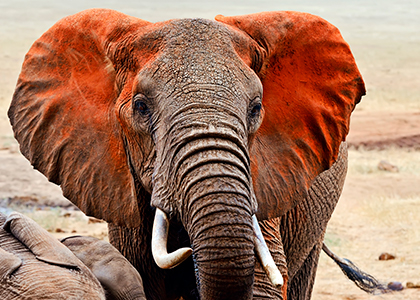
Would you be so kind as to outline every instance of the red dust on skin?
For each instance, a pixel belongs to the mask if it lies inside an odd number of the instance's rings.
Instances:
[[[39,39],[30,50],[24,64],[15,95],[15,100],[31,93],[33,100],[17,106],[14,100],[9,114],[22,144],[22,152],[42,172],[54,182],[61,184],[65,195],[87,213],[114,223],[137,227],[140,219],[132,180],[121,136],[130,131],[126,122],[117,119],[120,102],[126,102],[133,90],[124,88],[126,83],[132,82],[139,68],[155,58],[157,49],[150,39],[141,40],[141,36],[161,35],[159,30],[171,21],[154,24],[116,12],[107,10],[89,10],[60,21]],[[263,195],[270,195],[272,203],[260,206],[258,217],[264,219],[282,215],[292,207],[305,194],[313,179],[335,161],[340,143],[347,136],[349,115],[364,93],[364,85],[349,48],[335,27],[314,15],[291,12],[273,12],[233,17],[216,16],[216,20],[226,24],[234,37],[240,33],[251,38],[245,48],[255,48],[255,40],[260,47],[262,63],[250,63],[259,66],[258,73],[263,85],[264,121],[255,136],[251,152],[253,177],[257,200]],[[72,117],[59,121],[52,115],[38,113],[34,106],[63,113]],[[30,130],[18,116],[17,111],[20,115],[38,122],[37,131]],[[111,185],[101,185],[101,190],[92,187],[99,185],[92,181],[106,182],[105,173],[113,174]],[[94,28],[95,33],[81,39],[85,28]],[[46,143],[34,137],[41,134],[52,136]],[[244,59],[246,51],[239,51],[246,64],[255,61],[255,57]],[[92,128],[96,128],[99,139],[91,139]],[[61,133],[49,132],[52,122]],[[52,86],[46,92],[39,84]],[[63,147],[72,148],[74,152],[62,151]],[[265,159],[272,160],[267,171]],[[88,199],[100,199],[92,205]],[[136,43],[136,47],[119,47]],[[49,161],[44,161],[40,156],[49,157]],[[79,37],[69,40],[68,36]],[[35,71],[41,69],[45,72],[39,73]],[[122,202],[113,199],[127,199]]]
[[[302,23],[302,13],[290,12],[268,12],[259,14],[231,17],[217,16],[216,20],[242,29],[262,46],[265,59],[264,64],[258,73],[264,88],[263,92],[264,120],[256,135],[251,153],[253,178],[257,199],[263,195],[272,201],[269,206],[259,206],[258,219],[264,219],[282,215],[296,204],[296,199],[302,196],[319,173],[331,166],[336,159],[340,143],[345,140],[349,130],[349,122],[350,114],[365,92],[364,84],[348,45],[343,39],[337,28],[317,16],[306,14]],[[280,195],[274,191],[287,191]],[[264,159],[269,156],[269,163]],[[276,176],[266,176],[272,173]]]
[[[132,170],[148,159],[146,153],[139,154],[143,149],[152,147],[149,136],[144,147],[142,135],[130,136],[135,132],[121,114],[131,99],[136,75],[156,58],[162,42],[163,28],[171,25],[171,21],[154,24],[110,10],[93,9],[65,18],[56,24],[35,43],[26,57],[9,112],[9,116],[23,153],[37,169],[62,188],[63,194],[87,214],[127,228],[140,228],[144,219],[140,205],[147,206],[150,194],[145,197],[139,170]],[[251,151],[251,166],[255,195],[259,203],[258,219],[263,220],[282,216],[304,198],[315,177],[330,167],[337,158],[340,144],[346,137],[351,113],[365,91],[362,79],[349,48],[336,28],[319,17],[297,12],[272,12],[233,17],[216,16],[216,20],[235,41],[240,34],[242,42],[234,46],[255,49],[255,53],[241,49],[237,51],[243,62],[252,68],[263,84],[264,121],[255,135]],[[129,154],[138,156],[132,162]],[[127,150],[127,143],[133,148]]]

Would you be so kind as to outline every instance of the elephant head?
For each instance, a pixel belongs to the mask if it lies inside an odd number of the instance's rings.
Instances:
[[[22,153],[51,181],[61,186],[64,195],[86,213],[120,226],[141,228],[144,217],[141,207],[151,204],[162,216],[161,224],[167,219],[179,220],[188,233],[192,248],[198,287],[202,299],[251,299],[254,274],[254,239],[253,214],[261,220],[281,216],[304,199],[314,178],[333,164],[337,157],[340,144],[348,134],[350,114],[364,93],[364,84],[349,48],[336,28],[322,19],[308,14],[292,12],[273,12],[234,17],[217,16],[215,21],[200,19],[184,19],[151,23],[113,11],[93,9],[62,19],[36,41],[26,56],[9,112],[9,116]]]
[[[107,242],[93,237],[83,236],[71,236],[60,240],[83,264],[89,268],[101,284],[104,290],[107,300],[142,300],[146,299],[144,293],[142,280],[138,272],[117,249]]]

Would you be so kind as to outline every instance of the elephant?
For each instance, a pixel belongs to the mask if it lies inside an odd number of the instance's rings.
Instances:
[[[52,182],[60,186],[65,196],[87,214],[107,221],[110,243],[118,249],[140,273],[147,299],[310,299],[325,230],[341,192],[347,168],[347,146],[345,141],[349,130],[350,115],[365,93],[364,82],[349,47],[336,27],[319,17],[307,13],[275,11],[228,17],[219,15],[213,20],[199,18],[177,19],[153,23],[109,9],[89,9],[60,20],[37,40],[26,55],[9,110],[8,115],[22,154]]]
[[[72,236],[61,239],[61,243],[65,245],[83,264],[89,268],[102,285],[107,300],[146,300],[144,292],[142,279],[139,273],[117,249],[107,242],[94,237],[86,236]]]
[[[0,277],[0,298],[13,300],[24,299],[84,299],[135,300],[146,299],[140,275],[128,261],[112,246],[107,242],[91,237],[78,236],[65,238],[61,243],[33,220],[22,214],[13,211],[8,217],[0,213]]]

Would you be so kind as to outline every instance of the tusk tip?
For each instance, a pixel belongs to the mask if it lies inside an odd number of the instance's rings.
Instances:
[[[271,279],[273,285],[277,288],[281,288],[283,286],[284,282],[282,277],[280,278]]]
[[[174,268],[179,265],[187,259],[192,253],[192,249],[187,247],[185,247],[177,250],[162,257],[159,256],[155,258],[156,263],[160,268],[165,269],[170,269]]]
[[[190,248],[186,247],[184,248],[178,249],[182,251],[182,254],[180,256],[182,261],[181,262],[188,258],[188,257],[192,255],[193,250]]]
[[[265,266],[265,268],[264,268],[271,282],[276,288],[280,288],[283,286],[284,282],[282,274],[280,272],[277,267]]]

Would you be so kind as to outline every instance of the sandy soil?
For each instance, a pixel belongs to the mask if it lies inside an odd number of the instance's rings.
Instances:
[[[366,83],[368,94],[353,114],[348,142],[351,146],[349,171],[342,197],[327,230],[326,241],[334,252],[351,260],[383,282],[398,281],[405,287],[407,282],[420,283],[420,218],[420,75],[420,35],[420,4],[413,1],[384,1],[379,4],[363,1],[355,1],[345,5],[336,1],[302,1],[298,6],[292,1],[284,1],[284,6],[277,6],[266,2],[256,5],[250,1],[239,7],[228,1],[213,2],[219,9],[209,5],[195,6],[188,2],[178,1],[176,6],[162,0],[153,5],[145,6],[129,0],[120,8],[112,3],[103,3],[76,1],[71,5],[59,4],[50,5],[47,1],[17,1],[0,4],[0,116],[0,211],[22,210],[58,237],[76,234],[92,235],[106,239],[106,224],[86,217],[62,197],[60,189],[46,180],[44,176],[34,170],[19,152],[18,146],[14,140],[6,114],[24,55],[33,41],[57,20],[64,16],[89,7],[109,7],[153,21],[174,17],[197,16],[210,18],[219,13],[231,15],[269,10],[297,10],[311,12],[322,16],[339,27],[350,44]],[[408,289],[390,294],[373,296],[366,294],[345,278],[339,268],[322,253],[312,299],[323,300],[346,299],[420,299],[420,289]],[[378,165],[383,159],[398,168],[398,172],[379,170]],[[395,260],[381,261],[377,258],[383,251],[396,255]]]

